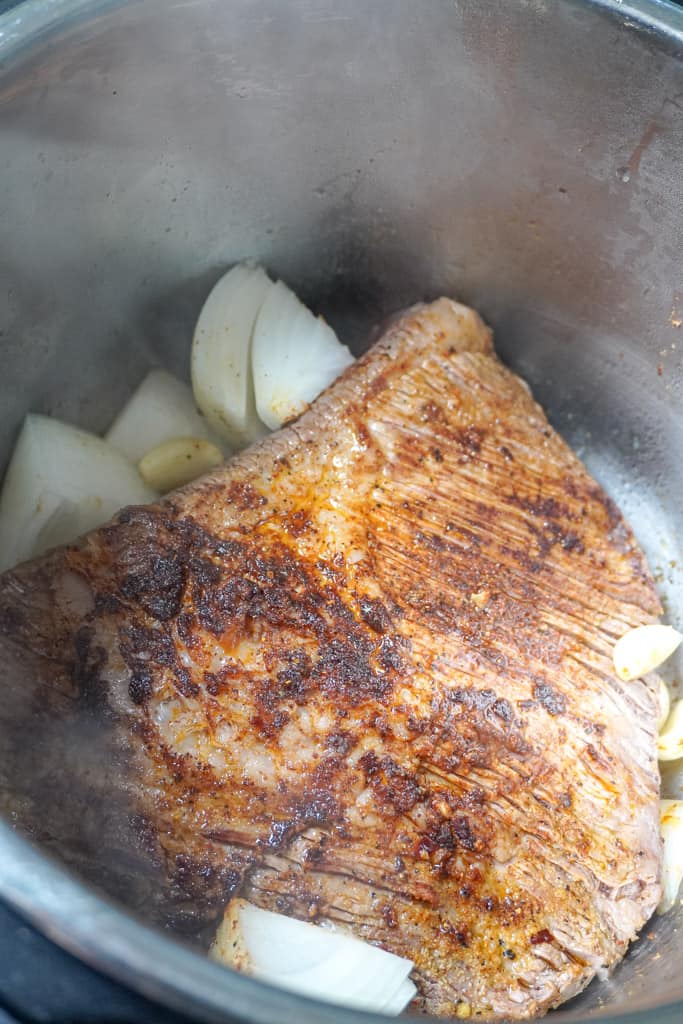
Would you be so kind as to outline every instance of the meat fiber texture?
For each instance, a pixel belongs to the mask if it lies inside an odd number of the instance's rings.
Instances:
[[[551,427],[525,384],[495,358],[490,331],[474,312],[447,299],[409,309],[300,419],[156,506],[128,509],[80,542],[8,573],[0,581],[0,664],[4,665],[5,807],[72,863],[109,865],[112,891],[127,889],[128,903],[143,906],[159,875],[157,913],[190,930],[216,920],[232,894],[300,919],[331,922],[414,962],[419,1008],[438,1015],[526,1018],[559,1004],[618,961],[659,902],[660,855],[655,680],[618,681],[611,666],[611,646],[627,629],[656,620],[661,608],[644,557],[619,511]]]

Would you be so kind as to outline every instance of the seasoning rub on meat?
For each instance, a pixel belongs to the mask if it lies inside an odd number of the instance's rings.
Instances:
[[[550,426],[524,383],[495,358],[490,333],[475,313],[447,299],[412,308],[297,421],[156,506],[129,509],[82,541],[8,573],[0,581],[0,664],[32,697],[4,699],[15,722],[48,707],[52,726],[88,705],[90,720],[106,719],[117,755],[104,783],[66,758],[81,805],[117,786],[127,797],[131,832],[164,870],[169,900],[199,920],[217,919],[231,895],[305,920],[342,922],[364,939],[414,961],[420,1007],[432,1013],[525,1018],[558,1004],[619,960],[658,902],[661,853],[656,736],[657,688],[649,681],[620,682],[610,664],[613,644],[628,628],[655,621],[661,610],[645,560],[618,510]]]

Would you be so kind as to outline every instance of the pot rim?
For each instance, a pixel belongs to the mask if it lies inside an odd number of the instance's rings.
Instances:
[[[343,1008],[287,992],[223,968],[180,941],[162,933],[117,906],[14,831],[9,824],[0,819],[0,897],[35,926],[44,935],[83,962],[146,997],[169,1008],[206,1021],[248,1021],[253,1024],[381,1024],[387,1020],[385,1016]],[[4,66],[58,27],[65,28],[92,14],[106,12],[132,0],[18,0],[0,13],[0,59]],[[683,48],[683,9],[669,0],[567,0],[619,17],[626,27],[637,28]],[[590,1017],[613,1024],[647,1024],[655,1019],[661,1024],[673,1024],[683,1016],[683,1000],[674,1003],[635,1006],[625,1013],[601,1012]],[[587,1017],[570,1009],[560,1011],[556,1018],[566,1024],[578,1024]],[[423,1021],[424,1016],[402,1018]]]
[[[5,9],[0,8],[0,59],[17,55],[30,44],[35,42],[52,28],[58,25],[62,27],[78,20],[80,16],[109,10],[132,1],[130,0],[9,0],[9,6]],[[683,8],[672,0],[567,0],[604,11],[620,18],[627,27],[636,27],[665,37],[679,45],[683,45]]]

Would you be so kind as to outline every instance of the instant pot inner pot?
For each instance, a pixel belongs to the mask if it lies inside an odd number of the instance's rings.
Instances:
[[[215,0],[170,5],[164,0],[106,4],[31,0],[0,15],[1,244],[0,251],[0,465],[4,465],[26,411],[43,412],[102,431],[150,366],[162,365],[185,377],[193,322],[211,285],[229,264],[250,257],[285,279],[360,352],[373,325],[403,305],[444,293],[475,305],[495,328],[499,353],[529,381],[554,423],[625,511],[648,555],[671,620],[682,622],[683,431],[681,353],[683,217],[680,188],[683,17],[667,4],[620,4],[534,0],[485,5],[475,0],[418,4],[405,0]],[[18,664],[4,668],[0,734],[0,775],[5,816],[20,833],[145,919],[162,920],[155,868],[145,869],[140,840],[116,781],[118,753],[99,708],[86,707],[68,732],[51,729],[46,702],[70,697],[33,693]],[[593,984],[565,1013],[638,1010],[683,998],[677,912],[653,921],[612,979]],[[187,937],[181,905],[171,914],[173,928]]]

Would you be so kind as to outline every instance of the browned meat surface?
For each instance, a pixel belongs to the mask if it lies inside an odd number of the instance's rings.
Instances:
[[[642,554],[617,509],[549,425],[523,382],[497,361],[487,328],[473,312],[444,299],[409,311],[300,420],[156,507],[129,510],[78,544],[4,576],[0,582],[0,663],[5,665],[5,730],[11,720],[18,765],[32,714],[43,713],[44,747],[25,756],[26,802],[42,790],[62,793],[46,807],[43,840],[59,845],[59,821],[89,820],[118,785],[130,795],[130,840],[163,862],[175,912],[207,921],[235,891],[259,905],[303,918],[341,922],[361,937],[414,960],[421,1007],[436,1014],[530,1017],[578,992],[596,973],[618,961],[658,902],[660,858],[655,698],[651,682],[620,683],[611,671],[611,646],[627,628],[655,620],[660,606]],[[87,723],[107,722],[104,777],[92,753],[80,764],[75,730],[54,731],[78,711]],[[98,844],[90,824],[80,837],[90,856]],[[117,830],[124,819],[110,797]]]

